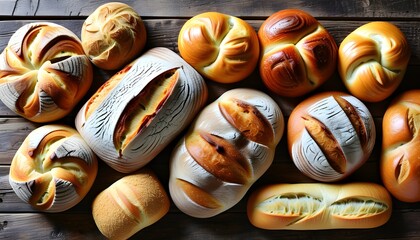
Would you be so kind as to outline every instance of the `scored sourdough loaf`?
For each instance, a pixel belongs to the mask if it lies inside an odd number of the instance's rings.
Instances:
[[[127,239],[142,229],[155,223],[163,217],[169,211],[170,203],[169,197],[161,183],[153,171],[147,168],[144,168],[136,172],[125,176],[118,180],[99,194],[94,200],[92,204],[92,213],[95,223],[102,234],[109,239]]]
[[[186,134],[179,142],[173,151],[170,161],[170,173],[169,188],[172,199],[177,207],[186,214],[199,218],[205,218],[214,216],[228,209],[238,203],[251,186],[269,167],[273,160],[276,147],[282,136],[284,129],[284,121],[282,113],[276,102],[264,93],[251,89],[233,89],[224,93],[215,101],[202,110]]]
[[[207,100],[207,87],[203,78],[176,53],[166,48],[158,48],[151,49],[117,73],[101,86],[95,94],[86,102],[77,115],[75,122],[77,129],[96,154],[109,165],[118,171],[125,173],[132,172],[147,164],[189,124]]]
[[[264,186],[253,192],[248,200],[247,210],[248,218],[255,227],[272,230],[281,230],[283,229],[300,230],[338,229],[357,228],[372,228],[380,226],[386,223],[390,218],[392,211],[392,199],[387,190],[379,184],[364,182],[358,183],[337,184],[315,183],[277,184]]]

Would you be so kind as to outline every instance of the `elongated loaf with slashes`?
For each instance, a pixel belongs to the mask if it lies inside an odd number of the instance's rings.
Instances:
[[[118,180],[98,195],[94,200],[92,204],[92,215],[97,226],[101,233],[109,239],[127,239],[142,229],[155,223],[167,214],[169,210],[170,204],[169,198],[163,186],[155,174],[149,169],[144,168],[132,174],[127,175]]]
[[[166,48],[153,48],[110,78],[85,104],[76,116],[76,128],[97,155],[109,165],[118,171],[126,173],[135,171],[148,163],[172,140],[189,124],[207,100],[207,88],[203,78],[176,53]]]
[[[390,218],[392,211],[392,198],[384,187],[378,184],[365,182],[351,183],[339,185],[320,183],[276,184],[264,186],[252,193],[248,201],[247,210],[248,218],[253,225],[259,228],[273,230],[280,230],[284,229],[299,230],[338,229],[371,228],[380,226],[386,223]]]
[[[62,125],[45,125],[32,131],[25,139],[12,160],[9,175],[9,182],[18,197],[38,210],[49,212],[61,212],[71,208],[81,201],[92,187],[97,174],[98,168],[97,159],[95,155],[76,130],[70,127]]]
[[[382,128],[382,151],[380,165],[380,170],[383,182],[386,188],[390,191],[393,196],[402,201],[409,202],[420,202],[420,89],[406,91],[395,98],[384,114]]]
[[[283,116],[279,107],[269,96],[256,90],[246,89],[235,89],[226,92],[215,101],[202,110],[187,133],[175,148],[170,161],[170,178],[169,187],[171,196],[178,209],[191,216],[201,218],[212,217],[228,209],[240,201],[249,188],[269,167],[273,160],[276,146],[282,137],[284,126]]]
[[[369,157],[374,147],[376,136],[376,132],[373,119],[367,107],[358,99],[348,94],[339,92],[324,92],[312,96],[297,105],[292,112],[289,118],[288,125],[288,144],[289,152],[295,164],[300,171],[309,177],[319,181],[328,182],[340,180],[348,176],[361,166]]]

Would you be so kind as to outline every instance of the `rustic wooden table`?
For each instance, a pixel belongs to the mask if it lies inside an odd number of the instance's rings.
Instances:
[[[144,0],[142,1],[124,1],[133,7],[142,17],[146,24],[148,35],[147,48],[159,46],[167,47],[177,52],[177,37],[180,29],[187,19],[199,13],[209,11],[217,11],[240,17],[249,22],[256,30],[269,15],[281,9],[294,8],[305,10],[318,19],[330,32],[338,44],[352,31],[359,26],[370,21],[382,20],[391,22],[398,26],[405,34],[412,50],[412,55],[405,78],[395,94],[383,102],[366,104],[375,118],[377,130],[377,143],[369,160],[344,182],[359,181],[381,182],[378,169],[380,150],[382,117],[391,99],[397,94],[407,89],[420,88],[420,0],[377,1],[367,0],[338,1],[332,0],[280,1],[242,0],[238,1],[158,0]],[[28,133],[40,125],[27,121],[12,112],[0,102],[0,239],[103,239],[91,216],[91,202],[98,193],[123,175],[100,162],[99,171],[95,184],[87,196],[78,205],[67,211],[60,213],[44,213],[36,211],[19,199],[9,185],[8,176],[11,159]],[[245,207],[248,194],[242,201],[228,211],[209,219],[195,219],[180,212],[173,204],[168,214],[157,223],[137,233],[133,238],[144,239],[398,239],[420,239],[420,203],[404,203],[394,199],[394,208],[391,219],[380,228],[352,230],[291,231],[268,231],[255,228],[248,221]],[[107,1],[80,0],[68,1],[44,0],[32,1],[0,0],[0,51],[4,49],[11,35],[20,27],[27,23],[35,21],[50,21],[63,25],[79,35],[84,19],[100,5]],[[267,172],[257,182],[250,191],[263,184],[286,182],[310,182],[311,180],[302,175],[294,166],[287,152],[285,134],[277,149],[274,162]],[[265,91],[257,72],[238,84],[222,85],[207,81],[210,92],[209,102],[215,100],[220,94],[228,89],[239,87],[251,87]],[[166,186],[169,174],[168,160],[173,144],[172,144],[149,164]],[[287,120],[293,107],[304,98],[283,98],[272,95],[279,104]],[[339,78],[337,74],[316,91],[338,90],[346,91]],[[92,92],[113,73],[96,70]],[[73,125],[74,112],[66,118],[58,122]]]

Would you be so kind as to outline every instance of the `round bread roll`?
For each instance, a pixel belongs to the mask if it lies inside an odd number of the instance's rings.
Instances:
[[[75,119],[75,124],[77,129],[96,154],[111,167],[120,172],[127,173],[132,172],[144,166],[156,156],[182,131],[186,128],[207,100],[207,87],[202,77],[176,53],[166,48],[153,48],[148,51],[114,75],[98,89],[80,110]]]
[[[37,22],[25,25],[16,31],[9,40],[8,44],[0,56],[0,98],[3,103],[14,112],[27,119],[36,122],[48,122],[57,120],[67,115],[76,105],[88,91],[92,83],[93,73],[91,63],[84,53],[80,40],[74,33],[60,25],[47,22]]]
[[[45,125],[32,131],[26,138],[16,153],[11,163],[9,177],[10,184],[18,197],[38,210],[49,212],[61,212],[71,208],[80,202],[88,192],[93,184],[97,174],[98,165],[97,160],[95,155],[75,129],[62,125]]]
[[[303,173],[309,177],[316,180],[326,182],[338,181],[348,176],[361,166],[369,157],[374,147],[376,136],[376,132],[373,119],[369,111],[361,101],[354,97],[345,93],[335,92],[324,92],[308,98],[296,106],[289,117],[288,126],[288,147],[290,155],[297,168]]]
[[[125,176],[114,183],[98,195],[94,200],[92,206],[92,212],[95,223],[102,234],[109,239],[127,239],[142,229],[155,223],[163,217],[169,211],[170,201],[168,196],[159,180],[150,169],[143,169],[135,173]]]
[[[216,12],[207,12],[194,16],[185,23],[180,31],[178,39],[178,48],[181,56],[199,72],[205,77],[217,82],[224,83],[232,83],[240,81],[244,79],[252,73],[257,64],[259,56],[259,44],[257,35],[255,29],[242,19],[232,16]]]
[[[334,184],[316,183],[280,184],[276,184],[264,186],[252,193],[248,201],[247,212],[248,218],[253,225],[259,228],[273,230],[281,230],[285,229],[294,230],[346,229],[363,228],[372,228],[380,226],[386,223],[392,215],[392,198],[384,187],[374,183],[360,182],[338,185]]]
[[[379,102],[390,96],[396,89],[399,85],[405,73],[410,57],[410,51],[408,43],[403,33],[393,24],[386,22],[370,22],[358,28],[351,33],[344,39],[339,48],[338,71],[341,78],[350,93],[361,100],[372,102]]]
[[[401,201],[408,202],[420,202],[420,89],[406,91],[398,96],[391,104],[386,111],[383,118],[382,130],[382,153],[380,165],[380,170],[382,179],[385,186],[390,192],[395,197]]]
[[[265,20],[258,31],[258,35],[261,48],[261,58],[259,64],[260,75],[264,83],[268,89],[279,95],[289,97],[295,97],[303,95],[313,90],[318,87],[331,77],[336,68],[337,52],[337,46],[333,38],[329,33],[316,19],[306,12],[294,9],[286,9],[275,13]]]
[[[133,8],[126,4],[118,2],[110,2],[99,6],[85,21],[82,27],[81,34],[82,45],[86,54],[97,67],[107,70],[114,70],[119,69],[133,60],[143,49],[146,43],[147,35],[145,26],[141,18]]]
[[[234,89],[226,92],[215,101],[202,110],[190,128],[188,132],[180,141],[174,150],[170,160],[170,175],[169,188],[172,199],[177,207],[186,214],[199,218],[206,218],[214,216],[230,208],[240,201],[251,186],[269,167],[273,160],[276,147],[282,136],[284,128],[284,121],[282,113],[276,102],[267,95],[256,90],[248,89]]]

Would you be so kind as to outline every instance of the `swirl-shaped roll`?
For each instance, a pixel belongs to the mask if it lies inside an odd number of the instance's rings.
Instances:
[[[57,120],[67,115],[71,111],[87,92],[91,85],[93,72],[91,63],[84,53],[81,43],[77,36],[69,30],[62,26],[47,22],[38,22],[25,25],[16,31],[10,39],[7,46],[0,56],[0,98],[5,105],[16,113],[34,122],[48,122]]]
[[[384,100],[392,94],[400,84],[404,76],[411,54],[408,43],[403,33],[394,25],[388,22],[371,22],[361,26],[348,35],[342,42],[339,48],[338,71],[342,80],[350,93],[361,100],[372,102],[378,102]]]
[[[382,128],[382,151],[380,165],[380,170],[383,183],[393,196],[401,201],[408,202],[420,202],[420,89],[406,91],[393,100],[393,101],[384,114]]]
[[[331,77],[336,68],[337,52],[337,46],[333,38],[329,33],[316,19],[306,12],[294,9],[285,9],[277,12],[273,14],[263,22],[258,32],[258,36],[261,47],[261,57],[259,65],[260,75],[264,83],[268,89],[281,96],[294,97],[303,95],[313,90],[318,87]]]
[[[82,27],[81,34],[82,45],[86,54],[97,67],[108,70],[112,70],[119,69],[130,62],[141,52],[145,45],[147,38],[146,28],[141,18],[133,8],[126,4],[118,2],[110,2],[99,6],[85,21]]]
[[[95,155],[76,130],[70,127],[63,125],[45,125],[32,131],[25,139],[12,160],[10,168],[9,179],[10,184],[18,197],[38,210],[49,212],[61,212],[71,208],[80,202],[88,192],[93,184],[97,174],[98,166],[97,159]]]
[[[345,93],[335,92],[324,92],[306,99],[295,107],[290,116],[288,123],[288,149],[294,163],[299,170],[309,177],[319,181],[328,182],[340,180],[348,176],[361,166],[369,157],[374,147],[376,136],[376,132],[373,119],[367,107],[359,100],[353,96]]]
[[[202,77],[176,53],[166,48],[158,48],[151,49],[117,73],[101,86],[98,90],[82,107],[76,117],[75,123],[77,129],[96,154],[109,165],[116,170],[125,173],[135,171],[148,163],[176,137],[192,120],[205,103],[207,99],[207,87]]]
[[[188,132],[180,141],[174,150],[170,160],[170,173],[169,188],[172,199],[177,207],[186,214],[199,218],[205,218],[214,216],[230,208],[240,201],[250,187],[269,167],[273,160],[276,147],[282,136],[284,128],[284,121],[282,113],[277,104],[267,95],[256,90],[248,89],[235,89],[226,92],[200,112]]]
[[[257,64],[259,56],[259,44],[257,35],[255,29],[242,19],[217,12],[207,12],[195,16],[187,21],[181,29],[178,38],[178,48],[181,56],[199,72],[205,77],[217,82],[226,83],[231,83],[241,81],[252,73]]]

